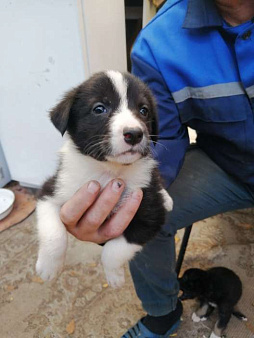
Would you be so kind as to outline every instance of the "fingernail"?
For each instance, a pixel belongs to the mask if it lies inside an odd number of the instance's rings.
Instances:
[[[140,201],[140,198],[141,200],[143,193],[142,195],[142,191],[138,190],[136,191],[134,191],[131,196],[132,198]]]
[[[118,180],[114,180],[112,184],[112,189],[116,192],[118,192],[121,188],[123,184],[122,182]]]
[[[99,186],[96,182],[93,181],[89,182],[89,183],[87,188],[90,193],[95,193],[99,190]]]

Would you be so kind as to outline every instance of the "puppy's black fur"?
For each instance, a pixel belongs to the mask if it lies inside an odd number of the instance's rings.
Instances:
[[[246,320],[246,317],[241,313],[235,309],[235,307],[242,295],[242,284],[240,278],[231,270],[224,267],[215,267],[206,271],[194,268],[186,270],[183,275],[179,280],[180,288],[183,292],[182,296],[179,298],[182,300],[198,298],[201,310],[202,306],[205,311],[201,316],[201,318],[206,318],[211,314],[215,307],[218,307],[219,319],[217,325],[221,332],[225,329],[230,319],[232,313],[234,315],[239,319]]]
[[[149,187],[143,189],[143,199],[139,208],[136,214],[131,222],[124,232],[125,237],[129,243],[137,243],[143,245],[154,237],[158,232],[158,231],[165,222],[165,209],[163,205],[163,199],[158,189],[156,190],[153,188],[160,185],[159,179],[159,174],[156,169],[152,174],[151,183]],[[155,212],[151,212],[152,209]]]

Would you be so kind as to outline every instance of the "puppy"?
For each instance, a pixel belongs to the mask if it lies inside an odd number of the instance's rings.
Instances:
[[[222,333],[226,328],[232,314],[242,320],[248,320],[242,313],[235,309],[235,307],[242,295],[242,284],[240,279],[233,271],[223,267],[215,267],[206,271],[199,269],[189,269],[184,272],[183,276],[179,279],[180,289],[184,292],[180,298],[182,300],[197,298],[200,303],[200,307],[192,316],[193,321],[197,322],[206,320],[216,307],[218,307],[219,319],[215,325],[213,332],[210,337],[211,338],[221,337]]]
[[[151,93],[145,84],[131,74],[112,71],[107,71],[96,74],[86,81],[66,94],[62,101],[50,112],[51,121],[62,134],[66,134],[67,139],[60,152],[60,161],[56,173],[43,186],[37,205],[37,222],[39,241],[39,252],[36,267],[37,273],[45,280],[52,280],[61,269],[64,263],[67,246],[67,232],[59,216],[61,206],[85,183],[92,180],[98,181],[103,189],[112,179],[119,178],[123,180],[126,186],[119,203],[112,212],[116,212],[126,198],[139,188],[143,189],[143,199],[135,216],[128,227],[120,237],[110,240],[103,246],[102,261],[108,283],[114,287],[120,287],[124,282],[123,264],[133,258],[136,253],[142,250],[143,245],[153,238],[158,232],[165,221],[166,212],[172,209],[172,200],[162,186],[158,171],[156,162],[151,155],[150,142],[156,143],[158,126],[155,102]]]

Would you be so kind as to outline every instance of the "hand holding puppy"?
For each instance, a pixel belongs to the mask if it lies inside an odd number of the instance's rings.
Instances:
[[[118,211],[118,212],[108,219],[107,218],[119,200],[123,191],[125,186],[123,180],[117,179],[110,182],[100,194],[100,184],[96,181],[91,181],[86,184],[74,194],[72,198],[63,205],[60,212],[60,217],[68,232],[70,233],[78,239],[84,241],[88,241],[100,244],[105,242],[110,239],[120,236],[129,224],[137,211],[141,202],[143,195],[141,188],[127,200]]]

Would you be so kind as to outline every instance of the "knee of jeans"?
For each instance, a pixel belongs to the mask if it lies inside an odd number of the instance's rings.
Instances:
[[[172,224],[170,224],[166,223],[161,230],[158,235],[158,237],[162,239],[165,238],[163,239],[168,239],[169,237],[173,237],[175,236],[177,231],[176,227]]]

